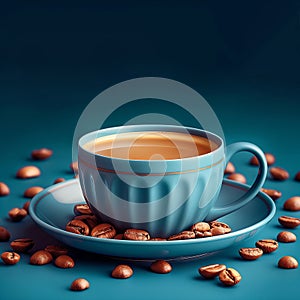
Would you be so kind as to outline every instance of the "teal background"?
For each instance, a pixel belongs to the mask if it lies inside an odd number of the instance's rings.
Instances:
[[[281,207],[289,196],[299,195],[299,183],[292,178],[300,168],[299,110],[300,24],[299,14],[300,10],[299,1],[188,1],[183,4],[179,1],[113,2],[106,4],[97,2],[11,1],[0,6],[0,137],[1,141],[0,160],[0,179],[11,187],[11,195],[0,199],[0,226],[10,227],[13,238],[25,236],[42,237],[37,247],[54,241],[38,229],[28,217],[20,223],[11,223],[7,218],[7,212],[13,207],[22,206],[26,199],[22,196],[25,189],[33,185],[50,186],[57,177],[73,178],[69,170],[72,154],[71,144],[76,123],[83,109],[101,91],[121,81],[144,76],[156,76],[169,78],[183,82],[203,95],[216,113],[223,127],[227,143],[244,140],[255,143],[267,152],[271,152],[277,157],[276,165],[284,167],[290,172],[291,178],[285,182],[266,181],[265,187],[279,189],[284,195],[276,202],[277,214],[269,225],[254,238],[244,242],[240,246],[253,246],[258,238],[274,238],[281,229],[276,218],[285,213]],[[241,261],[238,255],[238,248],[233,248],[200,260],[173,263],[173,271],[167,275],[159,275],[148,272],[147,263],[131,263],[136,273],[130,280],[117,281],[110,278],[109,274],[118,261],[87,253],[74,252],[76,267],[71,270],[62,270],[50,265],[39,267],[29,265],[29,255],[23,255],[19,265],[9,267],[0,263],[1,299],[19,299],[24,293],[28,299],[63,299],[90,298],[131,299],[196,298],[251,299],[254,293],[268,299],[279,299],[287,296],[283,286],[287,286],[291,295],[298,295],[299,270],[282,270],[277,268],[277,262],[282,255],[293,255],[300,261],[298,240],[295,244],[281,244],[276,252],[253,262]],[[205,281],[198,276],[197,270],[200,266],[217,262],[236,268],[244,276],[240,284],[232,288],[223,288],[217,280]],[[34,163],[42,169],[42,177],[21,181],[14,176],[19,167]],[[249,155],[240,153],[234,159],[238,172],[245,174],[250,184],[258,170],[248,165]],[[42,162],[32,162],[29,157],[32,149],[49,146],[54,152],[53,158]],[[68,290],[71,280],[84,275],[91,283],[91,289],[81,293],[73,293]],[[0,252],[9,250],[9,243],[0,243]],[[120,123],[120,118],[110,119],[111,125]],[[182,115],[186,126],[192,120]],[[300,212],[288,213],[300,218]],[[299,236],[299,228],[292,231]],[[158,113],[165,108],[157,106]]]

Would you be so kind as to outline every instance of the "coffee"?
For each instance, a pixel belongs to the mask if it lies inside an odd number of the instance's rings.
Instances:
[[[205,137],[193,135],[185,133],[161,131],[146,131],[142,132],[130,132],[110,135],[98,138],[84,145],[84,148],[89,151],[104,156],[124,159],[141,160],[158,160],[165,159],[169,160],[193,157],[209,153],[218,148],[218,144],[210,140]]]

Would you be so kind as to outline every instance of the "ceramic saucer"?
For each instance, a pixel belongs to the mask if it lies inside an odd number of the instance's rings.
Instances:
[[[65,231],[65,224],[74,216],[73,209],[75,204],[85,202],[83,198],[78,180],[74,179],[58,184],[49,187],[34,197],[31,202],[29,210],[31,216],[38,226],[51,235],[62,242],[70,246],[83,250],[109,256],[136,259],[173,259],[199,256],[226,248],[234,245],[252,236],[272,219],[275,213],[275,205],[272,199],[260,192],[250,203],[238,210],[230,214],[219,219],[219,220],[229,224],[232,229],[231,233],[223,235],[211,237],[187,240],[169,241],[131,241],[125,240],[103,239],[75,234]],[[232,202],[249,189],[249,186],[228,180],[224,179],[219,197],[217,202],[224,204]]]

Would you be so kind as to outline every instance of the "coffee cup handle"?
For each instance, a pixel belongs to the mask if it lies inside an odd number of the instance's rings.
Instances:
[[[253,184],[247,192],[239,198],[231,203],[223,207],[213,207],[209,213],[205,220],[210,221],[214,220],[230,213],[240,208],[245,205],[250,201],[257,195],[264,183],[268,172],[268,168],[265,156],[261,149],[255,145],[251,143],[245,142],[238,142],[227,146],[226,151],[226,166],[229,161],[233,155],[239,152],[244,151],[250,152],[256,156],[259,162],[259,171],[255,180]]]

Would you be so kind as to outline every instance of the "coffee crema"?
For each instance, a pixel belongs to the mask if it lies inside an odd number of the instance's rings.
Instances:
[[[143,131],[139,132],[129,132],[110,135],[98,138],[85,144],[83,148],[89,151],[103,156],[123,159],[138,160],[169,160],[193,157],[203,155],[211,152],[218,148],[218,144],[215,142],[204,137],[185,133],[161,131]]]

